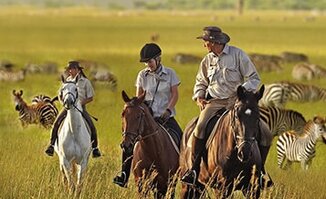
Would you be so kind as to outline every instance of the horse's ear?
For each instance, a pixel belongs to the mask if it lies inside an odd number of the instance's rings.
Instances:
[[[61,80],[63,84],[65,81],[65,79],[63,75],[61,75]]]
[[[126,92],[123,90],[122,93],[122,97],[124,101],[124,102],[128,102],[132,100],[128,97],[128,96]]]
[[[140,104],[144,101],[146,94],[146,89],[139,97],[138,95],[138,100],[137,100],[139,103]]]
[[[241,100],[245,98],[245,88],[244,87],[240,85],[239,87],[238,85],[237,91],[237,95],[240,101]]]
[[[257,94],[257,100],[260,100],[263,96],[265,88],[264,84],[263,84],[260,89],[258,93]]]

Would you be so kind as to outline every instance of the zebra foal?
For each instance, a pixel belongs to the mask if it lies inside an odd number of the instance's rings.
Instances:
[[[47,129],[51,128],[58,114],[58,111],[56,107],[53,102],[58,99],[56,98],[52,99],[52,100],[47,96],[43,95],[35,96],[32,101],[32,105],[27,105],[27,103],[23,100],[22,95],[23,95],[23,91],[21,89],[18,93],[14,90],[13,89],[13,93],[15,105],[15,110],[19,112],[19,118],[23,127],[25,127],[29,124],[40,124]]]
[[[277,157],[279,169],[280,168],[286,169],[288,165],[295,161],[301,163],[301,169],[307,170],[313,159],[315,155],[315,150],[316,142],[321,136],[325,143],[326,137],[326,129],[325,125],[326,119],[321,117],[317,116],[312,119],[314,120],[309,120],[304,127],[302,135],[297,135],[294,131],[290,131],[286,132],[279,136],[277,143]],[[284,163],[285,159],[288,162]]]

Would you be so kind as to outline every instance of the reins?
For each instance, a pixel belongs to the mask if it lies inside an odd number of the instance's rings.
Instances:
[[[141,118],[140,118],[138,126],[136,133],[132,132],[123,132],[123,135],[126,136],[129,134],[136,136],[133,142],[133,146],[134,145],[139,141],[141,141],[153,136],[159,133],[159,129],[157,127],[153,133],[143,136],[142,135],[144,129],[142,125],[143,121],[144,114],[145,116],[145,111],[143,107],[141,106],[136,106],[139,107],[142,111]],[[133,107],[136,105],[127,105],[126,108]]]
[[[82,111],[76,106],[76,102],[78,97],[78,91],[76,96],[75,97],[73,93],[69,91],[69,92],[66,93],[63,98],[67,95],[69,94],[72,95],[74,100],[73,101],[73,106],[80,114],[81,112],[81,114],[84,118],[83,114],[84,115]],[[96,121],[98,121],[98,118],[95,117],[90,114],[88,115],[91,117]],[[66,106],[65,109],[67,109]]]

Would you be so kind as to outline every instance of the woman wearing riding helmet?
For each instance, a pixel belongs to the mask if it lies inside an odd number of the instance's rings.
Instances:
[[[174,117],[176,114],[175,108],[178,98],[178,86],[180,85],[180,81],[173,69],[163,66],[161,62],[161,49],[156,43],[146,43],[140,51],[140,62],[144,63],[146,68],[140,71],[138,74],[136,82],[136,95],[139,96],[146,91],[145,102],[152,111],[153,116],[155,120],[164,126],[173,133],[179,141],[181,138],[182,131]],[[131,159],[132,154],[128,154],[123,150],[122,165],[122,171],[120,177],[119,175],[114,178],[113,182],[122,187],[126,187],[130,173],[132,158]]]

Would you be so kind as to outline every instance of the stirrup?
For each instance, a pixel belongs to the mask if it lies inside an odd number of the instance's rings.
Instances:
[[[195,170],[189,170],[189,172],[188,170],[182,178],[181,177],[181,182],[187,185],[194,186],[196,182],[197,176],[197,174]],[[190,178],[193,177],[192,182],[189,181],[189,177]]]
[[[267,173],[261,172],[261,174],[259,178],[259,184],[261,188],[261,189],[268,188],[269,188],[274,185],[274,184],[269,174]]]
[[[126,176],[127,177],[125,172],[123,171],[122,171],[120,176],[118,175],[113,179],[113,183],[114,183],[122,187],[126,187],[126,182],[127,184],[126,180]],[[121,178],[124,180],[122,182],[117,179]]]

